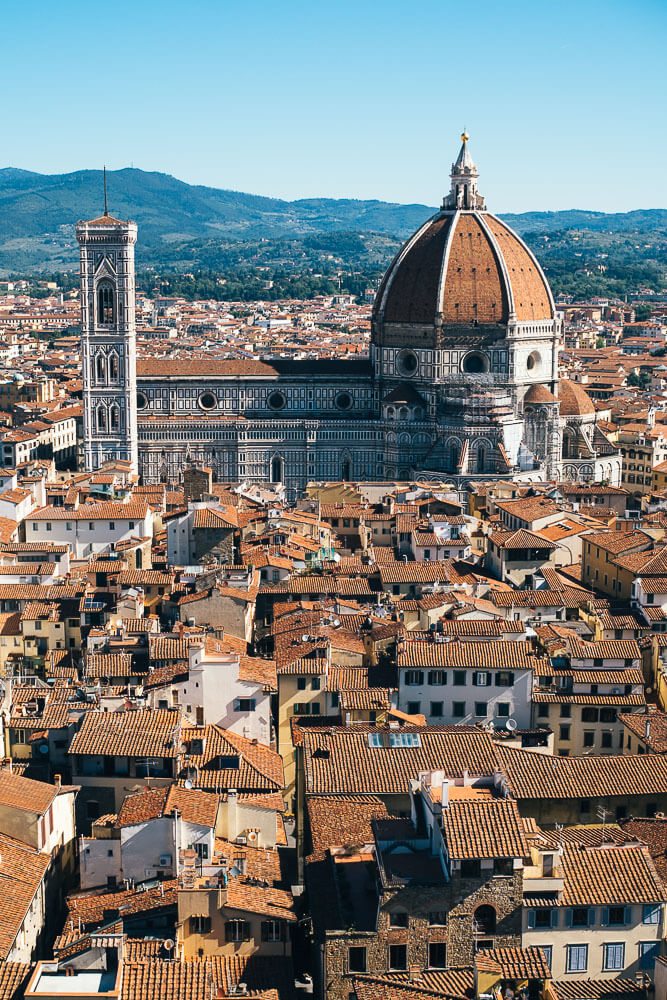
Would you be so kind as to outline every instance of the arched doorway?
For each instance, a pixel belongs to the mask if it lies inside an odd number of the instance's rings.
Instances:
[[[494,935],[496,931],[496,913],[494,908],[489,905],[482,905],[475,910],[473,916],[473,927],[475,934],[486,936]]]

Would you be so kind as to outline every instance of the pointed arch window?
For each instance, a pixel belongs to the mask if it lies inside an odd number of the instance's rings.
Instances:
[[[102,405],[100,405],[97,410],[97,429],[100,431],[106,431],[107,427],[107,415],[105,407]]]
[[[119,372],[119,367],[118,356],[114,353],[112,353],[109,358],[109,375],[110,381],[114,382],[118,382]]]
[[[98,354],[96,360],[96,375],[97,381],[102,383],[106,382],[106,359],[103,354]]]
[[[457,472],[460,459],[460,450],[458,444],[453,443],[450,448],[450,468],[452,472]]]
[[[349,460],[344,460],[342,463],[342,468],[341,477],[343,481],[349,481],[351,478],[351,464]]]
[[[483,446],[479,446],[477,450],[477,472],[481,473],[485,472],[486,468],[486,450]]]
[[[108,325],[113,324],[115,319],[115,296],[113,283],[107,279],[100,281],[97,287],[97,320],[99,324]]]
[[[110,409],[110,429],[113,431],[117,431],[120,426],[120,412],[119,407],[115,404],[113,404]]]
[[[271,483],[281,483],[283,480],[283,459],[276,455],[271,462]]]

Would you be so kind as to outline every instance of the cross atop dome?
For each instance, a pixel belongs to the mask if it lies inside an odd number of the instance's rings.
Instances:
[[[465,128],[461,135],[462,145],[456,161],[452,164],[450,193],[443,199],[442,210],[485,210],[484,198],[477,192],[478,169],[471,156],[468,147],[469,136]]]

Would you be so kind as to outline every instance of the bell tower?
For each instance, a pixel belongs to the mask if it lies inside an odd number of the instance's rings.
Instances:
[[[137,237],[137,223],[114,219],[107,211],[105,178],[105,213],[97,219],[77,222],[76,233],[80,248],[80,280],[84,417],[84,458],[86,471],[96,471],[106,460],[123,460],[131,463],[133,473],[138,473],[138,447],[136,393],[136,349],[134,247]]]

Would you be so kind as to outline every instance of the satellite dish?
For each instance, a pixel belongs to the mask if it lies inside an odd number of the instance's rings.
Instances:
[[[166,939],[164,942],[164,948],[166,951],[170,951],[174,949],[175,943],[173,939]]]
[[[184,783],[184,787],[190,791],[193,787],[193,782],[190,778],[186,779]]]
[[[517,729],[517,722],[513,718],[509,718],[506,722],[505,726],[508,731],[513,732]]]
[[[44,755],[48,754],[49,750],[49,748],[48,744],[44,743],[42,743],[39,748],[39,752]]]

